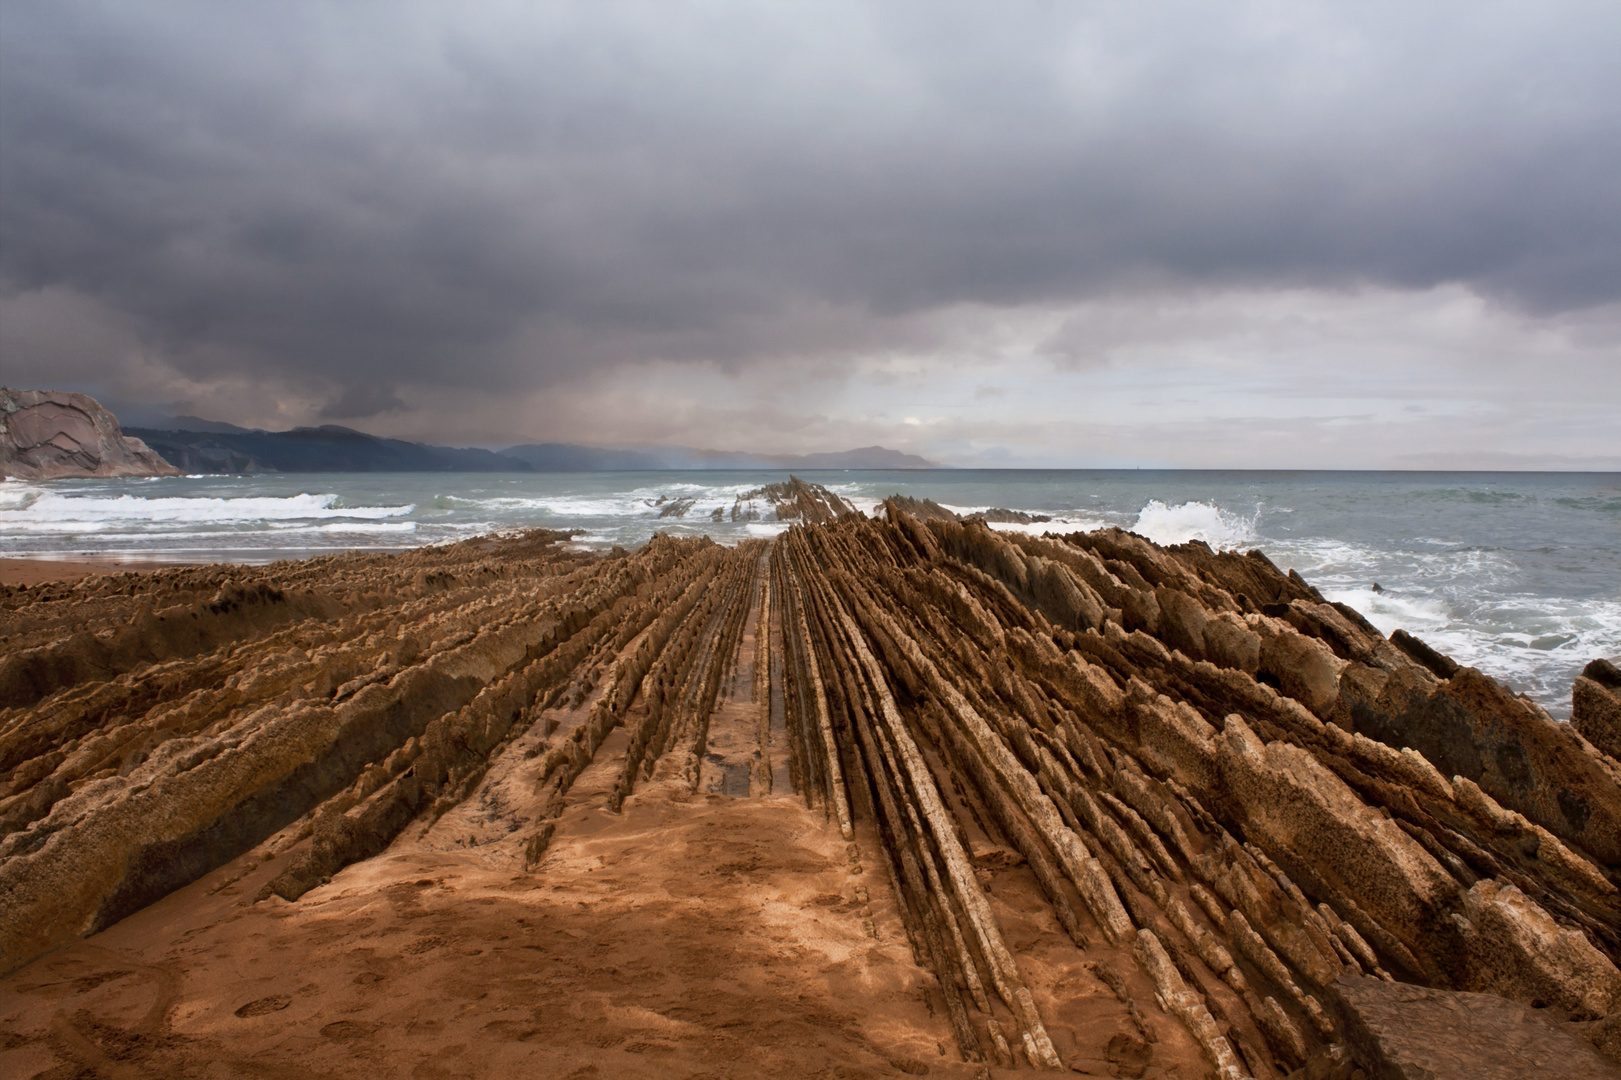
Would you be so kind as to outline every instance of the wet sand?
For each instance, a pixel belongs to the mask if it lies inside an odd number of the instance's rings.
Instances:
[[[4,1074],[11,1076],[384,1077],[551,1077],[976,1076],[980,1069],[959,1062],[944,1015],[934,1015],[892,904],[876,904],[878,939],[866,935],[838,831],[794,797],[748,800],[653,790],[628,801],[621,816],[586,803],[569,812],[538,874],[514,873],[510,860],[482,847],[482,826],[463,808],[294,902],[253,899],[293,851],[266,861],[264,849],[248,854],[100,934],[57,950],[4,980]],[[611,776],[582,781],[605,795]]]
[[[78,580],[88,576],[132,572],[145,572],[188,564],[171,561],[124,560],[109,557],[85,558],[67,560],[0,557],[0,585],[20,586],[32,586],[50,582]]]

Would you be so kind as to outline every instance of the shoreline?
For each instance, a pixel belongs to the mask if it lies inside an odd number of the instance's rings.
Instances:
[[[0,585],[29,587],[49,583],[78,581],[87,577],[132,572],[141,573],[183,566],[212,565],[219,560],[201,560],[194,562],[169,560],[125,559],[113,557],[82,557],[61,559],[33,557],[0,557]]]

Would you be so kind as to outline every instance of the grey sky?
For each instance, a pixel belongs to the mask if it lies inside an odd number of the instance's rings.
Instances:
[[[1621,467],[1613,406],[1621,395],[1621,16],[1614,3],[622,4],[91,4],[6,1],[0,31],[0,351],[7,383],[89,389],[137,416],[178,409],[266,427],[335,420],[379,432],[486,444],[542,438],[794,451],[881,442],[960,463],[1391,466],[1423,464]]]

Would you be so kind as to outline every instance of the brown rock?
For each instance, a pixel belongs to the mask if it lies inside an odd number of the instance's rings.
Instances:
[[[0,387],[0,475],[32,481],[69,477],[166,476],[182,475],[138,438],[122,435],[117,419],[93,399],[84,394],[53,391],[31,391]]]
[[[1210,615],[1197,600],[1180,590],[1161,587],[1153,593],[1160,609],[1159,634],[1168,647],[1179,650],[1196,661],[1205,658],[1205,629]]]
[[[1347,664],[1334,656],[1330,649],[1320,641],[1274,623],[1271,628],[1276,632],[1262,635],[1259,658],[1260,671],[1273,677],[1282,693],[1294,698],[1321,719],[1327,719],[1331,714],[1339,694],[1339,673]]]
[[[1621,691],[1621,669],[1617,668],[1615,664],[1604,658],[1596,658],[1588,663],[1583,670],[1582,675],[1600,684],[1607,689],[1613,691]]]
[[[1372,1080],[1517,1080],[1530,1077],[1562,1078],[1566,1080],[1615,1080],[1618,1070],[1587,1044],[1526,1005],[1487,994],[1448,992],[1347,974],[1334,982],[1331,1007],[1356,1061]]]
[[[957,515],[931,500],[899,495],[893,495],[884,503],[892,520],[896,510],[920,521],[938,520],[955,522],[958,520]]]
[[[1052,521],[1050,516],[1000,508],[993,508],[967,515],[963,520],[990,523],[1006,523],[1021,524],[1044,523]]]
[[[1206,621],[1203,634],[1206,657],[1219,666],[1237,670],[1253,676],[1259,671],[1261,637],[1250,629],[1242,619],[1228,611]]]
[[[821,485],[809,483],[791,475],[788,481],[771,484],[737,496],[731,512],[731,520],[757,520],[761,515],[753,505],[756,500],[762,500],[773,506],[777,520],[793,520],[808,524],[819,524],[833,521],[842,515],[856,512],[853,506]]]
[[[1387,816],[1362,801],[1353,791],[1300,747],[1279,742],[1263,743],[1237,716],[1229,717],[1215,753],[1226,797],[1252,837],[1271,849],[1292,853],[1309,864],[1322,879],[1380,920],[1394,935],[1418,951],[1444,944],[1428,938],[1442,911],[1454,901],[1457,886],[1444,870]]]
[[[1462,669],[1434,688],[1392,677],[1374,709],[1356,709],[1356,730],[1393,746],[1410,746],[1430,760],[1443,775],[1471,778],[1505,807],[1513,809],[1606,866],[1621,866],[1621,793],[1611,764],[1587,751],[1570,726],[1553,721],[1546,714],[1471,667]]]
[[[1473,929],[1467,934],[1470,969],[1469,985],[1476,989],[1488,988],[1522,1000],[1555,1005],[1589,1019],[1603,1017],[1621,1004],[1621,972],[1578,931],[1562,927],[1516,887],[1485,879],[1475,884],[1464,896],[1465,914]]]
[[[1621,691],[1590,677],[1585,672],[1575,680],[1572,695],[1572,725],[1593,745],[1613,758],[1621,759]],[[1588,670],[1593,670],[1598,662],[1588,665]]]
[[[1428,669],[1439,679],[1450,679],[1461,667],[1453,660],[1401,629],[1397,629],[1390,636],[1390,642],[1413,660]]]

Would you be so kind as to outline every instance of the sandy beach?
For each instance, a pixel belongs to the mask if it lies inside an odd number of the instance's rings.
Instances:
[[[142,573],[188,564],[165,561],[114,558],[44,559],[0,557],[0,585],[19,586],[33,586],[48,582],[75,581],[88,576],[127,573]]]

